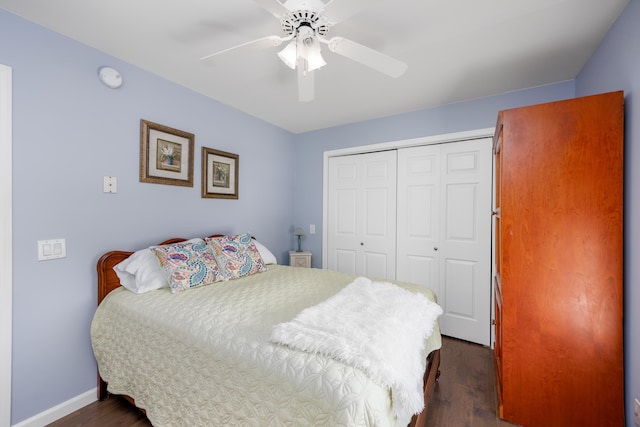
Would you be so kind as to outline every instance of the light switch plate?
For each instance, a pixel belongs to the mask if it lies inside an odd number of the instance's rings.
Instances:
[[[57,259],[66,257],[66,239],[50,239],[48,240],[41,240],[37,241],[38,251],[38,261]]]
[[[103,179],[103,192],[106,193],[117,193],[117,178],[113,176],[104,176]]]

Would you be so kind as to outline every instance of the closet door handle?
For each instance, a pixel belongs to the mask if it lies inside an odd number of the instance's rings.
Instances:
[[[434,247],[434,251],[438,251],[438,247]]]
[[[362,246],[364,246],[364,243],[362,242],[359,244]]]

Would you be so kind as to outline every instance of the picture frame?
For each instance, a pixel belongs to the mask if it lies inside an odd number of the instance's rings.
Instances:
[[[194,134],[152,122],[142,119],[140,129],[140,182],[193,187],[194,149],[195,138]]]
[[[202,198],[238,199],[239,179],[239,155],[218,150],[206,147],[202,147]]]

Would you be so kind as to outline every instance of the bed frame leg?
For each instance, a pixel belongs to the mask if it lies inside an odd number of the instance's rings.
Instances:
[[[426,427],[428,407],[436,383],[440,375],[439,365],[440,367],[440,349],[432,351],[427,358],[427,367],[423,378],[424,390],[424,397],[425,407],[421,413],[413,416],[411,421],[408,427]]]
[[[109,394],[107,390],[107,384],[105,381],[104,382],[98,373],[98,385],[97,390],[98,394],[98,398],[100,401],[104,400],[109,397]]]

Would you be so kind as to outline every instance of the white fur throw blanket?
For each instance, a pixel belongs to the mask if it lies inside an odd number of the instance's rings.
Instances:
[[[374,381],[391,389],[393,410],[399,419],[408,419],[414,414],[420,413],[424,409],[423,386],[424,363],[422,356],[425,339],[431,335],[436,321],[442,310],[440,306],[421,294],[412,292],[387,282],[375,282],[363,277],[359,277],[338,293],[318,305],[303,310],[292,321],[274,325],[270,341],[299,350],[323,354],[364,371]]]

